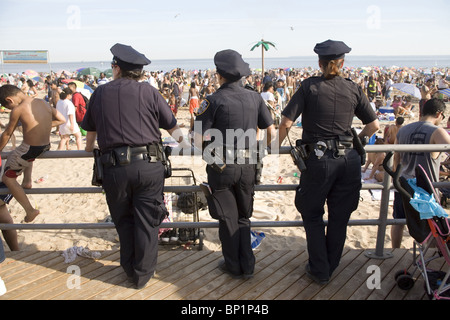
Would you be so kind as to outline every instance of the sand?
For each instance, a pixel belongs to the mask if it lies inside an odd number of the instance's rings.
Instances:
[[[92,223],[103,222],[109,215],[104,194],[69,194],[29,195],[32,204],[38,207],[41,213],[34,221],[35,224],[53,223]],[[18,230],[19,242],[22,250],[63,250],[75,246],[88,247],[92,250],[108,250],[120,247],[115,229],[80,229],[78,230]],[[33,188],[76,187],[91,187],[93,158],[82,158],[80,159],[39,159],[35,161],[33,172]],[[253,220],[290,221],[302,220],[294,205],[294,191],[277,192],[276,191],[256,192]],[[267,237],[261,243],[260,249],[297,249],[306,246],[304,229],[300,227],[280,227],[278,228],[259,228],[255,231],[263,231]],[[263,184],[277,184],[280,176],[283,184],[297,184],[299,178],[294,175],[298,172],[289,155],[270,155],[264,159]],[[350,248],[363,249],[374,249],[376,244],[377,226],[350,226],[348,230],[346,246]],[[373,198],[369,191],[362,190],[358,209],[352,214],[352,219],[378,219],[381,201]],[[207,180],[204,163],[188,157],[172,157],[172,164],[174,168],[190,167],[194,172],[197,183]],[[220,250],[220,243],[217,229],[205,229],[204,248],[210,250]],[[15,223],[21,223],[25,215],[23,208],[13,199],[8,206]],[[187,127],[189,123],[188,107],[180,108],[177,118],[180,124],[187,125],[182,130],[187,134]],[[412,240],[405,227],[403,248],[412,248]],[[301,137],[301,127],[294,127],[289,135],[292,141]],[[51,150],[56,150],[60,139],[57,135],[51,134]],[[200,221],[213,221],[205,209],[200,212]],[[391,248],[390,229],[388,225],[385,240],[385,248]],[[9,113],[0,113],[0,119],[5,125],[8,121]],[[21,134],[16,131],[17,145],[23,140]],[[382,121],[382,128],[394,122]],[[391,202],[388,218],[392,218],[392,202]],[[71,150],[76,150],[76,143],[70,143]],[[11,143],[8,143],[5,152],[11,150]],[[362,126],[360,122],[355,121],[354,127]],[[417,117],[406,122],[417,120]],[[162,136],[168,136],[165,131]],[[5,251],[9,250],[5,244]]]

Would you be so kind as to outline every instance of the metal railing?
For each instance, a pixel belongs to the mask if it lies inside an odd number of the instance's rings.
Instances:
[[[384,179],[382,184],[372,183],[363,183],[362,190],[382,190],[380,204],[380,210],[378,219],[351,219],[348,224],[350,226],[378,226],[376,243],[376,247],[374,251],[366,251],[366,257],[381,259],[392,257],[390,253],[384,251],[384,241],[386,233],[386,229],[388,225],[406,225],[406,219],[388,219],[389,203],[389,197],[390,191],[393,187],[392,182],[392,178],[385,172]],[[53,224],[48,223],[46,224],[0,224],[0,230],[9,230],[13,229],[20,230],[59,230],[66,229],[70,230],[79,229],[110,229],[114,228],[114,223],[75,223]],[[449,152],[450,145],[369,145],[365,147],[366,152],[375,152],[375,153],[392,151],[405,152],[412,152],[416,151],[427,152]],[[102,193],[102,188],[98,187],[71,187],[66,188],[45,188],[25,189],[26,194],[89,194]],[[92,154],[84,151],[47,151],[39,159],[73,158],[92,158]],[[161,224],[161,228],[218,228],[219,222],[165,222]],[[259,228],[282,227],[303,227],[303,221],[252,221],[252,227]],[[292,184],[280,185],[259,185],[255,186],[255,192],[268,191],[295,191],[298,184]],[[197,186],[165,186],[164,192],[201,192],[201,189]],[[172,153],[178,156],[193,156],[193,150],[186,153],[183,150],[175,148]],[[437,188],[450,187],[450,182],[437,182],[432,185]],[[290,154],[290,147],[281,147],[277,154],[282,155]],[[10,192],[7,188],[0,189],[0,194],[5,194]],[[1,155],[5,160],[9,153],[4,151]],[[389,164],[392,167],[392,158]]]

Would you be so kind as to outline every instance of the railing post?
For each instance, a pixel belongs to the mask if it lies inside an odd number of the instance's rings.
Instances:
[[[385,259],[393,257],[392,253],[384,251],[384,244],[386,232],[388,211],[389,207],[389,201],[391,185],[392,181],[392,177],[385,171],[384,175],[383,184],[382,194],[380,204],[380,210],[379,214],[377,235],[376,246],[375,251],[366,251],[365,256],[375,259]],[[392,167],[393,159],[391,158],[388,163],[388,167]]]

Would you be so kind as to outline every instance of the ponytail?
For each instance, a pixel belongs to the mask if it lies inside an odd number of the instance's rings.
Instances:
[[[323,74],[323,75],[327,80],[332,79],[337,76],[341,76],[341,69],[343,65],[344,59],[338,59],[336,60],[319,60],[319,63],[321,67]]]

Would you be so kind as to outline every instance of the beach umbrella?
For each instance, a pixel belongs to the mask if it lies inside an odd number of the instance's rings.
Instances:
[[[34,81],[43,83],[44,81],[44,79],[42,77],[38,76],[34,77],[31,79],[34,80]]]
[[[113,73],[111,68],[104,71],[106,77],[109,78],[113,77]]]
[[[23,73],[30,78],[37,77],[39,76],[38,72],[28,69],[30,70],[27,70]]]
[[[88,67],[83,69],[77,74],[82,75],[91,75],[97,77],[99,77],[102,71],[96,68],[92,67]]]
[[[445,89],[443,90],[439,90],[440,93],[450,97],[450,89]]]
[[[261,46],[262,50],[262,74],[264,74],[264,51],[268,51],[271,45],[273,47],[276,49],[275,44],[271,42],[267,41],[266,42],[263,38],[262,40],[258,42],[252,47],[250,51],[252,51],[256,48],[260,46]]]
[[[415,97],[420,99],[421,97],[421,93],[419,89],[416,85],[407,83],[396,83],[391,86],[394,88],[395,88],[400,91]]]
[[[62,82],[67,84],[72,82],[76,84],[77,85],[77,89],[84,90],[86,90],[90,92],[91,93],[93,93],[93,89],[91,88],[86,84],[80,81],[72,79],[65,79],[60,82]]]
[[[63,72],[66,76],[70,76],[68,77],[72,76],[72,72],[71,72],[67,70],[62,69],[56,72],[56,73],[59,78],[62,74]]]

